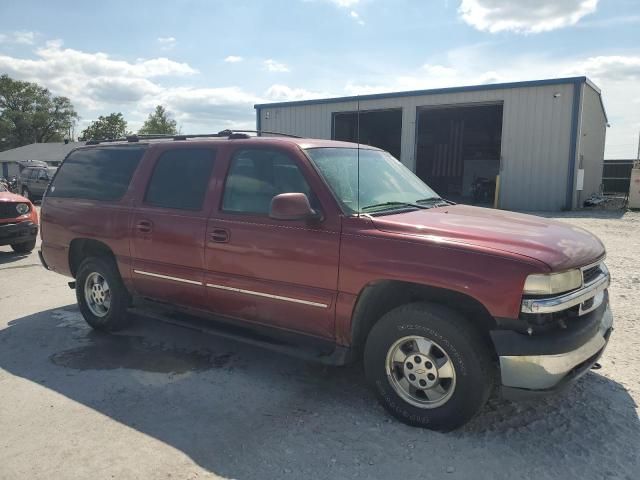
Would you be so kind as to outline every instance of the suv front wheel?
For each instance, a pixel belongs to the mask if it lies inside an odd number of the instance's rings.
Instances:
[[[364,355],[365,372],[381,403],[391,414],[407,424],[441,431],[450,431],[468,422],[482,407],[490,394],[493,376],[490,353],[479,333],[458,313],[440,305],[420,302],[401,306],[385,314],[373,327],[367,339]]]
[[[76,295],[79,308],[84,318],[90,326],[96,329],[106,331],[114,331],[122,329],[129,325],[130,319],[127,312],[130,302],[130,296],[123,283],[114,261],[104,257],[89,257],[81,263],[76,276]]]

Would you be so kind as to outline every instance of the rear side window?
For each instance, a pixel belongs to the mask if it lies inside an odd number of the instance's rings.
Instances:
[[[49,197],[79,198],[86,199],[112,201],[120,199],[127,190],[133,174],[146,148],[137,145],[136,147],[106,147],[83,149],[72,152],[63,163],[58,172],[48,194]]]
[[[145,195],[145,203],[152,206],[184,210],[201,210],[207,190],[215,159],[215,151],[208,149],[178,149],[165,152],[158,158]]]

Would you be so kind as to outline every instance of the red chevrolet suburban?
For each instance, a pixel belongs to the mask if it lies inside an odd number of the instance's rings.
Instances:
[[[110,332],[128,326],[131,309],[176,318],[195,319],[215,332],[338,366],[362,359],[367,380],[388,412],[409,424],[444,431],[462,426],[483,406],[496,380],[509,398],[556,391],[588,371],[603,352],[613,327],[607,292],[610,280],[602,242],[585,230],[534,216],[455,204],[443,199],[388,153],[376,148],[328,140],[268,137],[225,132],[215,138],[181,136],[158,139],[132,137],[126,140],[85,146],[70,152],[51,182],[41,210],[42,264],[47,268],[72,278],[81,314],[92,327]]]

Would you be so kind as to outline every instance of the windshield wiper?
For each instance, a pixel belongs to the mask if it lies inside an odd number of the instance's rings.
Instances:
[[[415,202],[417,204],[425,203],[429,203],[433,206],[454,205],[455,205],[455,203],[447,200],[440,197],[427,197],[429,198],[420,199]]]
[[[384,211],[384,207],[392,207],[390,208],[399,207],[409,207],[421,209],[425,209],[429,207],[415,203],[394,201],[390,201],[388,202],[384,202],[376,204],[369,205],[362,207],[361,211],[369,210],[371,209],[382,208]]]

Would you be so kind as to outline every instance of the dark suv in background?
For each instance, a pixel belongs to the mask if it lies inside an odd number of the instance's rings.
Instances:
[[[22,196],[31,200],[40,199],[43,197],[51,180],[57,169],[56,167],[38,166],[30,166],[23,169],[20,173],[18,180],[18,191]]]
[[[362,358],[365,376],[386,409],[405,423],[446,431],[466,423],[483,405],[497,379],[508,396],[553,392],[586,373],[603,352],[613,327],[607,292],[609,281],[604,245],[589,232],[559,222],[517,213],[460,205],[444,200],[388,153],[377,148],[330,140],[254,137],[232,132],[217,139],[178,137],[159,140],[140,139],[82,147],[70,153],[54,178],[41,208],[42,261],[45,267],[72,278],[81,314],[93,328],[110,331],[127,326],[131,307],[180,319],[200,317],[208,330],[338,366]]]

